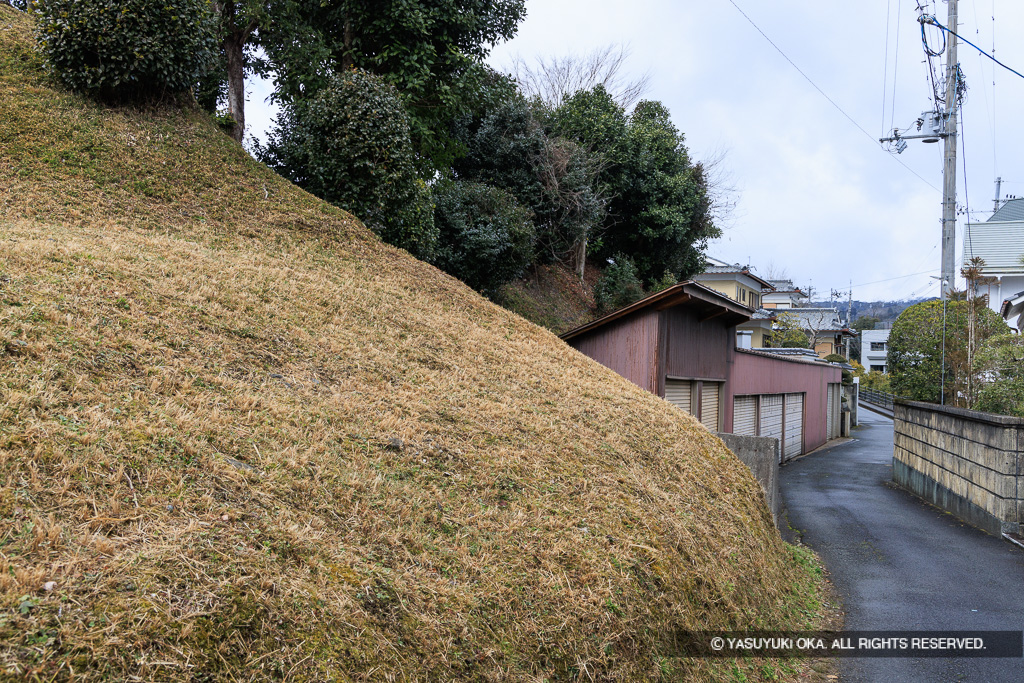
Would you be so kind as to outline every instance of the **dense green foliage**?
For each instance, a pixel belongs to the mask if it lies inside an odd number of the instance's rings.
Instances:
[[[973,387],[978,384],[968,361],[969,314],[972,304],[966,301],[949,301],[943,316],[943,303],[937,299],[909,306],[895,321],[889,337],[888,366],[893,393],[910,399],[940,403],[944,387],[944,403],[971,408]],[[974,303],[976,317],[974,343],[978,348],[987,338],[1010,331],[1002,318],[985,306]],[[945,360],[945,376],[943,376],[943,356]]]
[[[492,95],[496,75],[482,64],[492,45],[512,37],[525,14],[525,0],[388,0],[372,3],[349,0],[292,0],[262,28],[261,43],[269,58],[263,68],[274,71],[278,86],[277,96],[285,102],[300,101],[327,84],[331,74],[356,66],[384,77],[402,93],[409,111],[412,137],[418,158],[424,162],[420,172],[445,171],[460,151],[448,133],[448,124],[457,116],[476,109]]]
[[[703,268],[703,252],[708,240],[720,235],[720,230],[714,226],[711,215],[712,204],[706,177],[701,165],[691,163],[682,135],[671,122],[669,111],[660,102],[642,101],[629,116],[601,85],[591,90],[577,93],[555,111],[552,118],[554,132],[578,143],[596,155],[600,163],[599,192],[609,200],[595,255],[606,258],[618,252],[633,255],[641,280],[651,283],[667,270],[681,280]]]
[[[457,177],[501,187],[513,195],[520,204],[530,209],[537,229],[538,249],[535,260],[545,262],[555,259],[569,259],[579,266],[577,252],[603,218],[603,204],[594,183],[595,170],[592,158],[575,142],[550,136],[543,126],[544,112],[517,94],[494,106],[479,117],[464,117],[456,128],[456,137],[467,152],[455,162],[453,169]]]
[[[69,88],[113,100],[146,100],[189,90],[201,78],[214,54],[214,29],[207,0],[163,0],[156,2],[136,0],[37,0],[31,5],[38,18],[37,28],[39,41],[48,66],[57,78]]]
[[[493,296],[500,286],[520,276],[532,259],[535,234],[529,211],[517,204],[514,198],[503,190],[480,183],[461,181],[447,181],[438,184],[434,189],[435,210],[434,219],[440,237],[433,263],[475,289]]]
[[[1024,417],[1024,335],[1009,333],[992,336],[982,346],[975,361],[975,369],[979,374],[982,383],[975,406],[977,410],[1011,416]]]
[[[643,297],[645,293],[643,285],[638,276],[636,265],[630,257],[618,254],[604,270],[595,288],[595,301],[599,311],[604,312],[612,311],[627,305]]]
[[[429,190],[415,172],[408,119],[397,91],[384,80],[365,71],[353,70],[334,77],[312,98],[292,103],[285,108],[265,146],[256,149],[260,159],[289,179],[315,195],[351,212],[388,242],[404,248],[421,258],[429,259],[433,254],[437,233],[434,226]]]

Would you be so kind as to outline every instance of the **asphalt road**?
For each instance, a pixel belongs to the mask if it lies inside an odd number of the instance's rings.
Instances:
[[[844,605],[846,630],[1024,630],[1024,550],[974,528],[908,494],[892,484],[892,421],[861,409],[861,426],[854,429],[854,440],[814,453],[781,468],[780,479],[786,516],[792,532],[821,555]],[[929,682],[975,681],[987,683],[1024,681],[1024,659],[843,658],[839,661],[842,682]]]

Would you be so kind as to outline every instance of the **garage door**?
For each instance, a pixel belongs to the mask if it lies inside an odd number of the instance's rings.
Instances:
[[[715,432],[720,431],[719,418],[720,384],[708,382],[702,382],[701,397],[701,421],[708,430]]]
[[[781,440],[783,435],[783,395],[762,395],[760,398],[760,412],[759,435],[763,437],[771,437]]]
[[[747,436],[757,436],[757,424],[756,420],[757,408],[757,396],[739,396],[734,399],[733,433],[738,435]]]
[[[669,402],[687,412],[692,414],[691,406],[692,386],[692,382],[683,380],[666,379],[665,394],[665,399]]]
[[[836,429],[838,421],[835,416],[836,408],[836,393],[834,389],[837,385],[831,384],[827,384],[827,438],[830,440],[836,438]]]
[[[801,454],[803,446],[803,394],[786,394],[785,399],[785,441],[783,449],[783,460],[788,460]]]

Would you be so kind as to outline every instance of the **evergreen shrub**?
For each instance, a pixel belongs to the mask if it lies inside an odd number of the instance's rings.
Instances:
[[[37,37],[48,67],[59,80],[71,89],[109,100],[126,101],[144,101],[170,94],[186,92],[196,84],[215,54],[217,29],[207,0],[83,0],[34,0],[30,8],[37,16]]]

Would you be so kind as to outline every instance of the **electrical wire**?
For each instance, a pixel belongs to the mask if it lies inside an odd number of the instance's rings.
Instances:
[[[894,61],[894,67],[893,90],[892,101],[890,115],[890,131],[893,128],[896,99],[898,79],[899,51],[899,45],[900,33],[899,28],[901,24],[901,10],[902,4],[897,0],[897,8],[896,39]]]
[[[927,274],[933,273],[934,269],[900,276],[871,282],[861,283],[855,285],[851,285],[851,287],[859,287],[888,282],[917,276]]]
[[[930,23],[958,38],[978,51],[978,52],[987,57],[997,64],[1017,75],[1024,79],[1024,74],[1023,74],[1002,62],[986,52],[975,44],[948,28],[939,23],[934,17],[929,15],[922,23],[922,30],[925,22]]]
[[[882,132],[885,133],[886,127],[886,97],[889,93],[887,92],[889,88],[889,28],[891,24],[890,19],[893,4],[891,0],[886,3],[886,54],[884,60],[884,66],[886,68],[882,70]]]
[[[961,155],[963,164],[965,207],[967,218],[965,222],[965,248],[969,251],[972,261],[974,257],[970,230],[970,214],[969,201],[968,180],[966,156],[966,151],[965,124],[963,114],[961,109],[959,134],[962,142],[962,150]]]
[[[734,0],[728,0],[745,19],[753,26],[792,67],[839,112],[853,125],[871,140],[873,144],[878,145],[878,141],[844,110],[801,69],[739,6]],[[936,191],[942,191],[911,168],[897,157],[887,154],[920,180]]]

